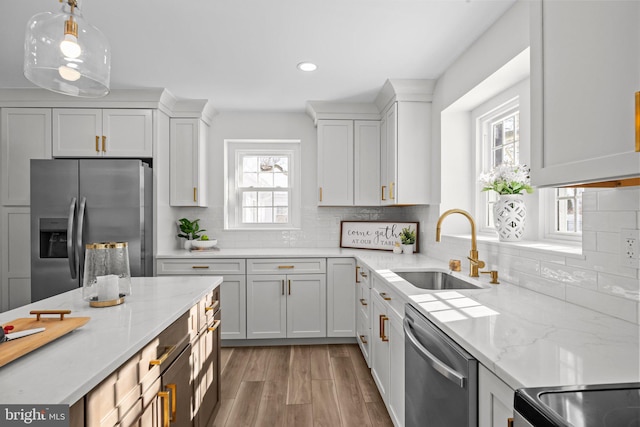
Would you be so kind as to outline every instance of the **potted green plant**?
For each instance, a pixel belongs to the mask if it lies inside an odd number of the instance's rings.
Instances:
[[[207,230],[203,229],[200,229],[199,223],[200,219],[196,219],[192,221],[186,218],[182,218],[178,220],[178,225],[180,232],[177,236],[178,237],[185,239],[184,246],[185,249],[190,249],[192,240],[196,240],[200,239],[202,233]]]
[[[415,230],[411,230],[410,227],[406,227],[401,230],[400,236],[401,242],[403,246],[403,254],[412,254],[414,251],[414,246],[416,242],[416,235]]]

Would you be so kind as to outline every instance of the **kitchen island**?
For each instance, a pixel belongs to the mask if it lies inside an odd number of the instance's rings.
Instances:
[[[216,295],[222,279],[216,276],[202,277],[149,277],[132,279],[132,294],[126,297],[125,304],[104,308],[90,308],[88,303],[82,299],[82,289],[77,289],[0,314],[0,324],[4,325],[17,318],[33,317],[28,313],[32,310],[72,310],[68,317],[90,317],[89,322],[78,329],[0,368],[0,404],[63,404],[74,405],[134,357],[155,342],[162,333],[181,319],[186,319],[178,332],[184,336],[185,346],[191,341],[192,347],[201,329],[196,325],[207,326],[206,322],[198,322],[202,315],[197,311],[207,296]],[[210,308],[202,306],[203,312]]]

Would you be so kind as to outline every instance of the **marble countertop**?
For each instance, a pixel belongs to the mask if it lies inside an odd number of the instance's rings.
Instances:
[[[468,278],[468,263],[463,262],[463,272],[453,274],[481,285],[481,290],[429,291],[417,288],[393,274],[393,270],[430,269],[448,271],[448,265],[421,254],[407,255],[388,252],[334,248],[296,249],[262,249],[223,249],[213,252],[193,252],[178,250],[162,254],[157,258],[308,257],[354,257],[367,266],[379,277],[395,288],[403,299],[414,306],[512,388],[586,384],[597,384],[640,381],[640,326],[514,285],[502,280],[500,285],[490,285],[488,275],[475,279]]]
[[[35,309],[72,310],[71,316],[92,318],[87,324],[0,368],[0,404],[73,404],[97,385],[203,297],[222,282],[222,278],[217,276],[197,277],[167,277],[132,278],[132,295],[127,296],[124,304],[106,308],[90,308],[87,302],[83,300],[80,288],[0,314],[0,324],[4,325],[17,318],[32,317],[28,312]]]

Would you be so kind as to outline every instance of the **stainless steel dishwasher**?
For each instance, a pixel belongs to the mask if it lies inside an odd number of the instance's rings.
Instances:
[[[478,422],[477,413],[477,360],[456,343],[408,303],[405,307],[404,329],[405,336],[405,427],[476,427]]]

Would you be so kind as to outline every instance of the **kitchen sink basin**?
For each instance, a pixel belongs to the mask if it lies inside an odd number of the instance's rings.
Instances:
[[[394,273],[408,282],[417,287],[423,289],[435,290],[456,289],[481,289],[481,286],[476,285],[466,281],[444,272],[434,271],[394,271]]]

